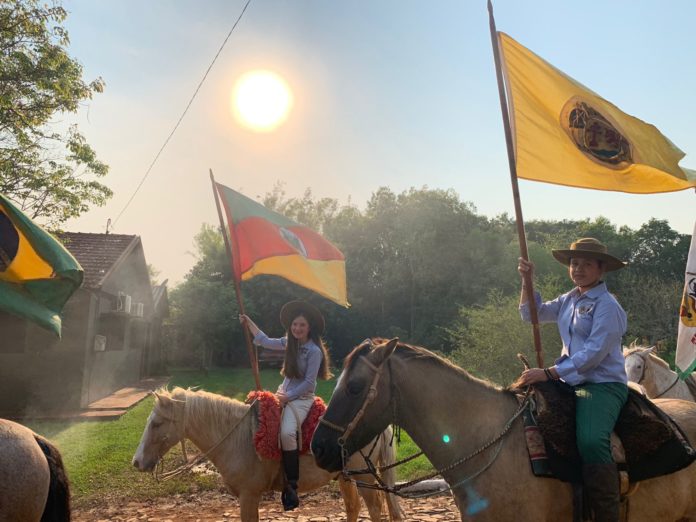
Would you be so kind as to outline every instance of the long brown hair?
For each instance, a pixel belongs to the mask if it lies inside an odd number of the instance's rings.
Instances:
[[[299,349],[299,342],[292,334],[289,327],[286,333],[287,339],[284,362],[283,366],[281,370],[281,375],[290,378],[298,378],[303,377],[299,372],[297,360]],[[313,326],[309,321],[306,316],[299,314],[290,322],[290,326],[297,317],[303,317],[308,323],[310,327],[309,339],[315,343],[322,351],[322,360],[317,377],[323,380],[329,380],[333,375],[330,369],[331,363],[329,354],[322,338],[314,332]]]

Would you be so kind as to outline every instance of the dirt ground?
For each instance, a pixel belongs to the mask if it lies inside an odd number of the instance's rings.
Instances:
[[[229,494],[218,491],[207,491],[194,494],[179,495],[137,502],[131,501],[107,501],[99,505],[74,510],[72,521],[77,522],[200,522],[240,522],[238,501]],[[288,513],[283,512],[278,493],[266,496],[260,506],[259,515],[260,521],[285,522],[297,521],[306,522],[345,522],[346,518],[342,500],[338,494],[325,487],[316,492],[301,495],[301,507]],[[459,513],[451,496],[439,495],[434,497],[418,499],[400,499],[407,521],[429,522],[460,521]],[[359,522],[369,522],[367,511],[363,509],[360,514]],[[384,514],[382,520],[387,521],[388,517]]]

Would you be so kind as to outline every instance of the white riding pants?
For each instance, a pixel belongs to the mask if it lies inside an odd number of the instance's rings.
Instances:
[[[314,401],[314,396],[311,397],[294,399],[286,404],[283,409],[282,414],[280,432],[280,440],[281,448],[285,451],[298,450],[298,432],[301,428],[302,422],[305,420]],[[309,444],[309,441],[303,441],[303,445]]]

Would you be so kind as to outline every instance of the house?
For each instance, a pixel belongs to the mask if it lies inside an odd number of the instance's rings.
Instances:
[[[0,312],[0,416],[43,416],[79,410],[119,389],[136,383],[145,377],[158,373],[162,368],[161,333],[162,320],[168,313],[167,282],[152,288],[141,239],[134,235],[65,232],[58,234],[59,238],[84,269],[83,285],[73,294],[63,310],[62,338],[58,339],[51,333],[25,320]]]

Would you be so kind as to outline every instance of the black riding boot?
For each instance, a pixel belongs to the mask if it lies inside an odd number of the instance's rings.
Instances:
[[[620,484],[617,466],[614,462],[609,464],[591,464],[583,466],[583,481],[590,500],[591,507],[594,513],[594,522],[618,522],[620,514]]]
[[[281,496],[282,503],[285,511],[293,510],[299,506],[299,499],[297,491],[299,476],[299,450],[292,450],[290,451],[282,451],[282,459],[287,482]]]

